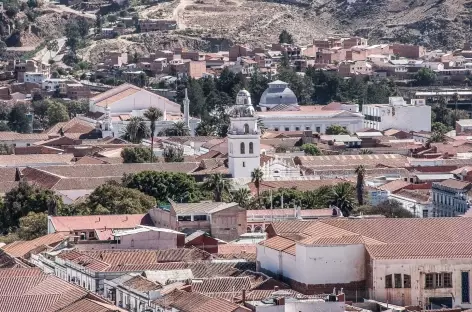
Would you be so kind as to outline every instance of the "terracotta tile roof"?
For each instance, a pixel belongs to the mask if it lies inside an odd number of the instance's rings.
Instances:
[[[0,155],[0,167],[18,167],[35,166],[42,165],[40,166],[49,165],[53,166],[56,165],[66,165],[70,164],[74,157],[73,154],[31,154],[27,155]]]
[[[82,230],[105,229],[129,229],[134,228],[138,225],[152,225],[152,222],[147,214],[131,214],[127,215],[102,215],[80,216],[52,216],[51,219],[52,224],[57,232],[73,232]]]
[[[195,162],[189,162],[185,163],[158,163],[150,164],[152,163],[132,164],[110,164],[62,166],[51,166],[40,168],[43,170],[59,176],[68,178],[75,177],[89,178],[96,177],[121,177],[125,174],[131,174],[149,170],[163,172],[177,172],[188,173],[192,172],[198,168],[199,163]]]
[[[0,182],[0,194],[4,194],[10,191],[14,188],[18,186],[19,184],[19,182],[9,181],[7,182]]]
[[[470,182],[465,181],[461,181],[452,179],[450,179],[440,182],[435,182],[433,185],[448,187],[450,188],[464,190],[462,189],[470,188],[472,185]]]
[[[375,259],[447,259],[472,258],[472,242],[452,242],[445,243],[426,243],[400,244],[367,245],[366,248],[370,256]]]
[[[416,201],[422,203],[429,203],[431,197],[428,192],[427,194],[421,191],[425,191],[429,192],[429,190],[413,190],[403,189],[401,190],[396,192],[395,195],[415,200]]]
[[[48,135],[45,133],[31,133],[25,134],[16,132],[12,132],[4,131],[6,132],[2,132],[0,138],[0,142],[5,141],[14,141],[18,140],[31,141],[39,141],[48,139]]]
[[[125,312],[127,311],[111,304],[107,304],[102,302],[96,301],[86,298],[77,301],[66,307],[56,312]]]
[[[12,167],[0,167],[0,181],[5,182],[16,181],[17,179],[17,169]]]
[[[155,300],[154,303],[162,307],[172,307],[184,312],[206,312],[210,311],[227,312],[232,312],[237,310],[238,312],[249,311],[249,309],[219,298],[212,298],[199,293],[182,291],[180,290],[174,290],[162,299]]]
[[[332,186],[337,184],[341,182],[345,182],[345,180],[339,179],[323,179],[319,180],[294,180],[272,181],[262,181],[260,184],[260,192],[266,191],[271,189],[276,190],[282,188],[291,189],[295,189],[301,191],[310,191],[315,190],[323,186]],[[254,182],[249,182],[248,186],[254,194],[257,190],[255,187]]]
[[[130,288],[140,292],[147,292],[161,289],[162,285],[156,282],[151,281],[140,275],[138,275],[134,277],[124,282],[123,281],[123,285]]]
[[[175,211],[177,215],[181,214],[202,213],[211,213],[219,211],[239,205],[236,203],[212,202],[187,203],[179,203],[171,202],[172,207]]]
[[[76,117],[66,122],[62,122],[58,123],[46,131],[48,135],[51,138],[61,137],[60,131],[61,127],[65,136],[75,139],[79,139],[82,134],[84,139],[89,137],[88,133],[89,134],[95,134],[98,138],[98,133],[95,129],[95,124],[80,119]]]
[[[281,218],[294,217],[296,212],[294,209],[289,209],[283,208],[285,209],[272,209],[250,210],[247,211],[247,216],[248,220],[253,219],[256,223],[258,218],[270,219],[271,217],[278,218],[283,217]],[[333,211],[330,207],[325,209],[304,209],[300,211],[301,217],[304,218],[332,217]]]
[[[8,311],[23,312],[21,311],[35,312],[58,311],[85,297],[88,293],[81,288],[60,279],[53,275],[47,275],[43,273],[38,274],[36,269],[23,269],[21,270],[15,269],[0,270],[0,311]]]
[[[260,245],[279,251],[283,251],[295,245],[296,242],[290,239],[280,236],[275,236],[259,243],[259,245]]]
[[[108,164],[108,162],[106,160],[106,158],[99,158],[88,156],[83,156],[85,157],[81,157],[75,164]]]
[[[294,161],[304,167],[322,167],[326,168],[333,167],[335,168],[341,166],[357,167],[359,165],[363,165],[367,167],[374,167],[382,165],[382,166],[396,168],[405,168],[410,166],[407,157],[396,154],[375,154],[371,155],[341,155],[319,156],[297,156]]]
[[[110,265],[100,260],[84,254],[74,250],[66,251],[62,252],[57,256],[60,258],[74,263],[90,270],[98,272],[104,271],[111,266]]]
[[[295,235],[302,234],[304,230],[317,223],[319,221],[306,221],[295,220],[291,221],[282,221],[272,222],[271,225],[277,235],[280,235],[286,237],[291,235]]]
[[[191,269],[194,278],[207,278],[219,276],[232,276],[243,270],[250,270],[255,271],[255,262],[231,262],[217,263],[211,262],[201,261],[199,262],[188,263],[182,262],[175,262],[159,263],[152,266],[154,267],[147,270],[150,271],[165,271],[187,269]],[[139,271],[146,271],[144,270],[136,270]]]
[[[52,174],[48,172],[42,170],[38,168],[26,167],[21,172],[21,173],[26,181],[36,184],[44,188],[48,188],[49,189],[53,187],[60,179],[61,181],[61,177]]]
[[[412,183],[399,179],[387,183],[378,187],[378,189],[388,191],[392,193],[394,193],[402,189],[411,184]]]
[[[21,261],[21,259],[11,256],[5,252],[1,249],[0,250],[0,269],[24,268],[28,268],[31,266]]]
[[[102,177],[90,178],[81,177],[77,178],[61,178],[51,189],[60,191],[73,190],[93,190],[98,187],[110,181],[114,181],[120,183],[123,179],[116,177]]]
[[[386,243],[407,243],[468,242],[470,241],[470,235],[468,235],[472,230],[472,219],[468,218],[408,218],[402,219],[386,218],[380,219],[321,219],[319,222],[326,224]]]
[[[207,293],[221,292],[240,291],[244,289],[248,290],[252,288],[251,277],[218,277],[216,278],[210,278],[199,280],[192,280],[191,285],[192,292]]]
[[[54,234],[49,234],[35,239],[30,241],[17,241],[13,243],[3,246],[1,249],[5,252],[14,257],[25,257],[32,251],[37,248],[41,246],[49,246],[53,247],[64,240],[67,236],[62,233],[52,233]]]
[[[210,159],[220,157],[224,156],[223,155],[221,152],[213,150],[210,150],[210,151],[197,157],[196,160],[199,161],[206,159]]]
[[[221,244],[219,245],[218,246],[218,255],[233,254],[237,254],[246,253],[255,254],[256,252],[256,244]]]

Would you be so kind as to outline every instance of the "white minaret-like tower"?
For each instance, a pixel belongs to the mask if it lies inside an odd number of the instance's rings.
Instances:
[[[101,129],[102,127],[102,138],[109,137],[114,137],[113,126],[112,124],[111,111],[110,107],[107,105],[105,109],[105,117]]]
[[[230,111],[230,127],[228,131],[228,164],[230,172],[233,178],[250,177],[253,170],[260,167],[260,133],[257,127],[257,117],[251,102],[251,97],[249,91],[242,90],[237,93],[236,104]]]
[[[183,101],[184,109],[184,122],[188,129],[190,129],[190,125],[189,110],[189,106],[190,102],[188,98],[187,89],[185,89],[185,97]]]

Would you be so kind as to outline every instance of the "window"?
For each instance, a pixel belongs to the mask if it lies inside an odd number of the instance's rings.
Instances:
[[[452,288],[452,273],[427,273],[425,276],[425,288]]]
[[[428,218],[428,210],[423,210],[422,215],[423,213],[423,218]]]
[[[131,242],[131,247],[134,247],[134,239],[132,239]]]
[[[275,126],[274,131],[278,132],[280,130],[278,129],[280,128],[276,127]]]
[[[189,215],[182,215],[178,216],[178,221],[191,221],[191,216]]]
[[[240,152],[241,154],[245,154],[245,145],[243,141],[240,145]]]
[[[406,274],[403,277],[403,286],[404,284],[403,288],[411,288],[411,276]]]
[[[249,133],[249,126],[250,125],[246,124],[244,126],[244,133],[247,134]]]
[[[316,127],[316,131],[317,133],[321,133],[321,127]]]
[[[295,127],[296,132],[297,131],[300,131],[300,127]]]
[[[433,273],[429,273],[425,275],[425,288],[434,288],[434,275]]]
[[[29,143],[26,144],[27,148],[28,147],[32,145]]]
[[[309,127],[305,127],[305,130],[311,130],[311,128]]]
[[[207,215],[194,215],[194,221],[206,221],[207,219]]]
[[[401,274],[394,274],[395,289],[396,288],[402,288],[402,278]]]
[[[392,288],[392,275],[390,274],[391,275],[386,275],[385,278],[385,288]]]
[[[242,165],[242,167],[245,167],[245,162],[243,162]]]
[[[254,153],[253,142],[250,142],[249,145],[249,154],[253,154]]]
[[[290,131],[290,128],[289,127],[285,127],[285,131]]]

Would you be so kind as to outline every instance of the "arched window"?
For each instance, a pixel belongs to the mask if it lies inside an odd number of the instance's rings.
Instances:
[[[253,154],[254,153],[253,142],[250,142],[249,145],[249,154]]]
[[[243,141],[240,145],[240,152],[241,154],[245,154],[245,145]]]
[[[248,103],[248,102],[247,98],[244,98],[244,105],[247,105]]]
[[[244,126],[244,133],[247,134],[249,133],[249,126],[250,125],[246,124]]]

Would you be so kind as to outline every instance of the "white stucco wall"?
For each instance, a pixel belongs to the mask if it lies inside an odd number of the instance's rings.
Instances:
[[[385,302],[388,300],[390,303],[398,305],[418,305],[427,303],[429,297],[453,297],[453,307],[459,306],[468,309],[472,307],[471,303],[462,303],[461,286],[461,271],[470,271],[472,267],[472,259],[449,259],[445,260],[437,259],[400,259],[396,260],[373,260],[373,287],[369,291],[372,299]],[[443,272],[452,272],[452,288],[424,289],[425,278],[425,273],[440,273]],[[399,274],[406,274],[411,276],[411,288],[385,288],[385,276],[391,274]],[[469,285],[472,285],[472,274],[469,273]],[[470,293],[470,299],[472,299],[472,293]]]
[[[354,117],[333,118],[316,116],[311,117],[309,116],[300,116],[299,118],[285,115],[281,111],[279,115],[265,115],[262,113],[259,114],[265,127],[270,130],[275,130],[276,128],[283,133],[288,126],[289,131],[297,131],[297,127],[299,131],[309,130],[316,131],[318,127],[321,133],[325,133],[326,129],[327,128],[332,125],[339,125],[345,127],[348,131],[352,133],[362,128],[363,128],[363,117],[352,116]]]
[[[168,249],[177,248],[177,234],[164,232],[152,231],[145,232],[133,234],[122,236],[120,240],[120,244],[115,245],[116,249]]]
[[[393,128],[406,131],[431,131],[431,107],[426,105],[415,106],[411,105],[402,106],[376,105],[364,105],[362,111],[364,115],[380,117],[381,121],[379,122],[365,119],[364,126],[376,129],[380,131],[386,130],[390,128]]]

